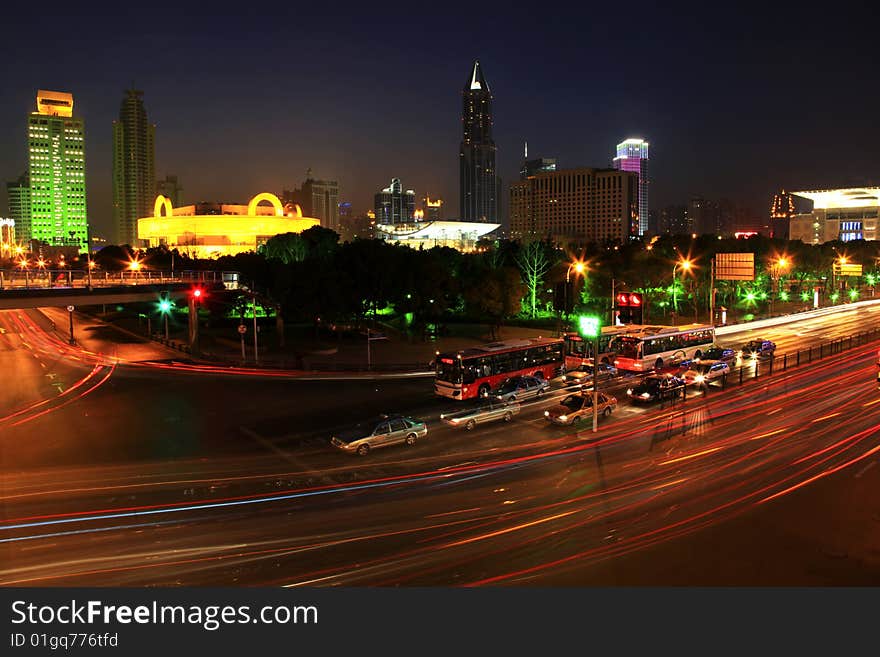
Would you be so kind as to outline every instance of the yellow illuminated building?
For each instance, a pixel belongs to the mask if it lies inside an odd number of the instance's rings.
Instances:
[[[285,211],[279,199],[272,193],[260,193],[251,199],[247,205],[212,203],[203,203],[173,208],[170,199],[160,195],[155,199],[154,216],[138,219],[138,239],[146,241],[149,247],[164,246],[198,258],[212,258],[255,250],[273,236],[289,232],[298,233],[321,223],[318,219],[303,216],[300,207],[295,205]],[[270,205],[261,205],[264,201]]]

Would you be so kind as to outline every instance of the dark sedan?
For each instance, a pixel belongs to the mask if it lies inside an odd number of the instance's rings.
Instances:
[[[647,376],[634,386],[626,391],[627,397],[636,402],[645,402],[660,401],[676,398],[685,394],[685,381],[681,378],[667,373],[665,374],[656,374]]]

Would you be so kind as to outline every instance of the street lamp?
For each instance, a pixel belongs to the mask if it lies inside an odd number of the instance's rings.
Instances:
[[[685,259],[674,264],[672,275],[673,299],[673,325],[677,325],[677,298],[676,275],[676,271],[680,268],[685,271],[690,271],[692,267],[691,260]]]
[[[791,264],[788,258],[784,256],[779,256],[771,265],[771,276],[772,286],[770,298],[770,315],[772,318],[773,312],[774,295],[778,294],[778,285],[781,271],[787,268]]]
[[[582,276],[586,268],[585,262],[579,261],[574,261],[569,265],[566,276],[566,283],[570,282],[570,276],[572,269],[578,274]]]

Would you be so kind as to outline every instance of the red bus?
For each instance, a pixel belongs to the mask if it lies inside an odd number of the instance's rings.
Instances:
[[[435,393],[440,396],[461,400],[487,396],[490,390],[498,386],[507,378],[522,375],[532,375],[549,380],[562,374],[564,365],[564,338],[524,339],[492,343],[456,352],[437,353],[435,361]]]
[[[578,333],[564,333],[565,347],[565,365],[566,371],[575,371],[583,365],[592,363],[593,339],[584,340]],[[614,361],[617,350],[617,337],[633,332],[633,326],[632,325],[614,326],[602,327],[599,339],[599,347],[598,362],[611,365]]]

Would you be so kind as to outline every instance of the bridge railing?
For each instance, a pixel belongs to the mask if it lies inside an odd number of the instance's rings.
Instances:
[[[69,269],[0,269],[0,290],[23,289],[76,288],[132,286],[177,283],[222,283],[228,289],[238,289],[241,277],[237,271],[187,270],[180,271],[142,270],[123,270],[118,272],[73,270]]]

